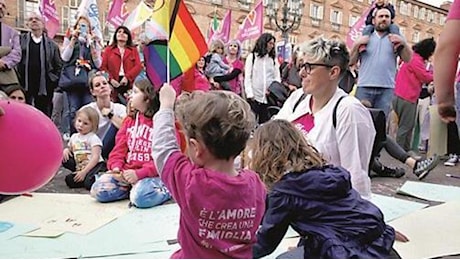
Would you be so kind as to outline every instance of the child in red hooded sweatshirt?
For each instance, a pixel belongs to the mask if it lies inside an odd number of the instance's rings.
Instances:
[[[185,93],[180,96],[176,106],[176,114],[186,136],[188,157],[181,153],[175,137],[174,116],[173,109],[176,97],[174,89],[167,84],[160,89],[160,109],[154,118],[153,146],[152,150],[155,164],[162,179],[181,209],[178,239],[181,249],[173,254],[172,258],[252,258],[252,246],[256,241],[255,234],[264,213],[266,191],[264,185],[256,173],[250,170],[235,170],[234,159],[244,148],[255,125],[255,119],[248,103],[236,94],[229,91],[217,91]]]
[[[136,111],[129,116],[124,121],[116,136],[115,146],[109,156],[107,164],[109,172],[98,178],[91,188],[91,195],[100,202],[110,202],[130,198],[130,202],[135,206],[141,208],[149,208],[163,203],[172,197],[158,176],[151,154],[153,126],[152,116],[159,110],[159,103],[158,96],[149,80],[144,79],[134,83],[132,96],[130,102],[132,108]]]

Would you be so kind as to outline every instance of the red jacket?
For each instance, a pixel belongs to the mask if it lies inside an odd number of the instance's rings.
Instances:
[[[158,175],[151,155],[153,126],[153,122],[152,118],[145,117],[142,113],[138,113],[135,118],[129,116],[125,118],[122,125],[116,135],[115,145],[109,156],[107,163],[107,166],[109,170],[116,168],[123,170],[131,169],[136,171],[136,174],[139,180],[149,177],[157,177]],[[176,123],[176,136],[182,151],[185,151],[186,145],[185,136],[181,134],[180,125]]]
[[[121,64],[121,55],[118,46],[107,46],[102,55],[102,64],[100,69],[109,73],[109,80],[114,79],[118,81]],[[136,47],[125,47],[125,51],[123,59],[123,66],[125,74],[131,85],[137,76],[141,73],[142,67],[138,52]]]

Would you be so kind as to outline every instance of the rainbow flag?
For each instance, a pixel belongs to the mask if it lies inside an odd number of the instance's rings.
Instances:
[[[194,66],[201,56],[203,56],[208,50],[206,42],[201,32],[186,7],[184,2],[180,0],[173,0],[169,1],[163,1],[171,4],[163,4],[160,8],[155,10],[151,18],[158,25],[169,26],[169,28],[164,28],[164,32],[169,32],[169,45],[170,57],[169,64],[171,80],[179,76],[186,71]],[[168,40],[159,39],[155,40],[144,47],[144,52],[146,71],[148,77],[154,86],[159,86],[167,81],[167,62]]]

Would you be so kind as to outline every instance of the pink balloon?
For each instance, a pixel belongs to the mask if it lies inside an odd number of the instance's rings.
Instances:
[[[0,193],[5,194],[19,194],[36,190],[43,186],[51,180],[61,166],[63,145],[59,131],[50,119],[40,111],[31,106],[12,101],[0,100],[0,110],[3,109],[4,114],[0,116]]]

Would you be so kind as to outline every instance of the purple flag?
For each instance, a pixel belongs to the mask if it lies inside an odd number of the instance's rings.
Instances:
[[[40,12],[45,21],[45,26],[47,30],[47,33],[50,38],[54,38],[54,37],[59,30],[59,19],[54,0],[42,0],[39,7]]]
[[[129,12],[127,11],[125,2],[122,0],[114,0],[111,5],[111,7],[107,16],[107,22],[108,22],[114,26],[117,27],[123,24],[124,20],[126,19],[129,14]]]
[[[373,6],[372,4],[353,25],[350,29],[347,35],[346,43],[347,47],[351,49],[354,43],[362,34],[362,32],[366,25],[365,23],[367,16],[372,8]]]
[[[216,39],[222,40],[225,44],[226,43],[228,42],[230,37],[231,23],[231,10],[228,10],[223,20],[222,19],[222,24],[220,29],[221,30],[217,31],[210,30],[210,36],[208,41],[209,43]]]
[[[238,32],[237,33],[236,39],[242,42],[245,40],[249,39],[253,39],[258,37],[262,34],[263,30],[263,8],[262,1],[260,1],[255,7],[253,10],[251,10],[244,20],[240,27]]]

